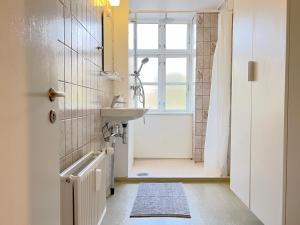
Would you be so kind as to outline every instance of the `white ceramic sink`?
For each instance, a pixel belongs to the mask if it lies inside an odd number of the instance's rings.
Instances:
[[[135,120],[142,117],[147,113],[149,109],[137,108],[102,108],[101,111],[101,116],[105,121],[116,122],[120,122],[125,123],[131,120]]]

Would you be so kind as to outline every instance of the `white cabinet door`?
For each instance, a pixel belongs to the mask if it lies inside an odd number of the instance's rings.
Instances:
[[[287,192],[286,201],[286,225],[290,225],[299,224],[300,218],[300,178],[299,174],[300,168],[300,150],[299,152],[300,140],[299,136],[300,132],[300,121],[299,117],[300,113],[300,103],[299,99],[300,93],[300,66],[299,62],[300,46],[300,29],[299,25],[300,17],[299,11],[300,5],[300,0],[291,0],[289,4],[290,19],[289,44],[289,69],[288,67],[289,75],[288,80],[289,84],[288,105],[288,125],[287,154],[287,181],[286,194]]]
[[[250,208],[265,225],[282,225],[283,199],[283,184],[284,176],[283,172],[284,152],[284,119],[285,109],[284,105],[285,91],[285,62],[286,40],[286,0],[255,0],[254,17],[253,56],[255,61],[257,62],[255,82],[253,82],[252,99],[252,119],[251,162],[251,191]]]
[[[232,113],[231,148],[231,188],[238,197],[249,207],[250,189],[250,162],[251,114],[251,82],[248,82],[248,61],[252,59],[252,41],[253,31],[252,0],[240,0],[235,2],[233,41],[233,60],[232,95]]]

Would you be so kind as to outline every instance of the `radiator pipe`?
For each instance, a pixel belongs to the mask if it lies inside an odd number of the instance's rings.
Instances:
[[[114,195],[115,191],[115,182],[114,169],[115,153],[116,142],[116,138],[113,138],[112,143],[112,148],[114,149],[114,153],[111,156],[111,177],[110,192],[111,195]]]
[[[122,124],[123,130],[122,136],[123,144],[127,144],[128,142],[128,132],[127,127],[128,129],[128,124],[126,123],[124,123]]]

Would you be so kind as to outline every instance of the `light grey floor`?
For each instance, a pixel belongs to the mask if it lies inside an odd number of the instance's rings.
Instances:
[[[184,187],[188,200],[192,217],[191,219],[161,218],[129,218],[130,214],[138,189],[138,184],[117,184],[115,194],[114,196],[108,198],[107,213],[102,224],[103,225],[263,225],[230,190],[228,184],[184,184]]]

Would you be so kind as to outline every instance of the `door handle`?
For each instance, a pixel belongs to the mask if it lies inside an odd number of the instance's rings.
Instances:
[[[50,101],[52,102],[55,101],[56,98],[59,97],[65,97],[65,93],[63,92],[56,91],[55,89],[51,88],[50,88],[48,92],[48,96]]]
[[[254,61],[249,61],[248,64],[248,81],[253,82],[251,81],[255,81],[255,68],[256,62]]]

